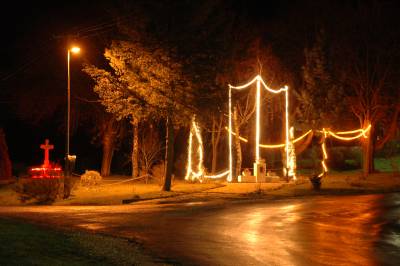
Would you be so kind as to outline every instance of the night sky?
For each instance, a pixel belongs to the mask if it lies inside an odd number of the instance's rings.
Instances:
[[[30,1],[25,3],[10,2],[4,9],[1,18],[4,31],[5,40],[2,44],[1,79],[1,107],[2,113],[0,122],[5,131],[9,149],[10,156],[15,168],[41,163],[43,153],[38,147],[47,137],[55,146],[55,150],[51,152],[51,160],[62,163],[65,143],[64,124],[65,115],[60,115],[61,110],[49,109],[48,117],[39,122],[29,122],[30,119],[22,118],[15,110],[17,100],[15,92],[23,90],[30,96],[30,92],[39,88],[39,94],[43,95],[43,101],[34,96],[36,102],[35,108],[47,108],[49,99],[48,95],[58,95],[55,100],[63,103],[60,109],[65,109],[67,81],[66,64],[67,60],[66,51],[69,36],[94,25],[102,25],[102,23],[112,23],[105,3],[98,1],[63,1],[65,2]],[[83,51],[82,56],[71,59],[71,90],[78,85],[77,80],[83,76],[79,70],[83,61],[88,54]],[[84,145],[88,153],[98,154],[99,150],[90,143],[90,138],[84,134],[78,133],[71,142],[72,149],[79,145]],[[92,54],[100,53],[105,48],[92,46]],[[94,155],[95,160],[88,164],[92,167],[98,166],[94,163],[98,156]],[[90,41],[89,37],[83,41]]]

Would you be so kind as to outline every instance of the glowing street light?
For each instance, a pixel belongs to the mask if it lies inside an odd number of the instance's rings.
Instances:
[[[69,50],[74,53],[79,53],[80,52],[80,48],[78,47],[73,47]]]
[[[71,52],[75,54],[79,53],[80,52],[80,48],[75,46],[70,48],[69,48],[67,52],[67,124],[66,145],[66,156],[65,161],[66,159],[65,172],[65,177],[69,177],[71,173],[70,172],[71,168],[70,161],[74,160],[75,157],[71,158],[69,149],[70,147],[70,62]]]

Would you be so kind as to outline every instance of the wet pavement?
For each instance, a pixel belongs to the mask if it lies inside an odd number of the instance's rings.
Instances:
[[[36,223],[70,229],[81,229],[133,239],[143,244],[144,248],[155,256],[172,263],[186,265],[400,265],[400,194],[344,196],[318,196],[270,201],[249,201],[237,203],[204,203],[159,205],[143,204],[116,206],[79,206],[73,207],[61,206],[9,207],[0,207],[0,216],[8,216],[28,219]]]

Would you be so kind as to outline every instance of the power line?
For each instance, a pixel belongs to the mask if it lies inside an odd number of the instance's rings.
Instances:
[[[79,37],[87,37],[89,32],[90,36],[94,34],[93,32],[98,32],[99,30],[102,34],[103,33],[109,30],[113,27],[124,21],[125,21],[134,15],[135,10],[133,10],[122,16],[118,16],[111,19],[105,22],[95,24],[91,26],[80,28],[82,29],[74,30],[74,35],[75,35]]]
[[[92,26],[83,27],[74,31],[74,34],[69,34],[53,35],[49,40],[62,39],[68,37],[83,39],[84,38],[89,38],[94,36],[98,36],[113,30],[113,27],[119,23],[124,21],[128,19],[133,15],[135,11],[133,10],[122,16],[119,16],[103,22],[91,25]],[[5,81],[13,77],[33,64],[39,60],[43,54],[43,50],[40,54],[36,53],[36,56],[31,59],[27,61],[17,68],[9,73],[2,76],[0,81]],[[49,45],[49,41],[44,48],[48,49]]]
[[[50,44],[47,42],[43,44],[42,43],[42,47],[38,49],[35,49],[35,51],[34,56],[29,59],[26,61],[20,66],[13,70],[7,74],[6,74],[1,77],[1,81],[6,81],[11,78],[13,77],[20,72],[23,71],[35,63],[42,57],[46,50],[47,53],[50,48]]]

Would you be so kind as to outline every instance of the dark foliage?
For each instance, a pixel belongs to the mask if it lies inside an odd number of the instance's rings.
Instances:
[[[316,175],[309,178],[311,183],[314,190],[320,190],[321,186],[321,181],[322,177],[316,176]]]
[[[15,190],[17,193],[21,202],[32,201],[41,204],[52,203],[57,199],[63,197],[63,179],[59,178],[43,178],[39,179],[29,178],[22,178],[18,180],[15,186]]]

